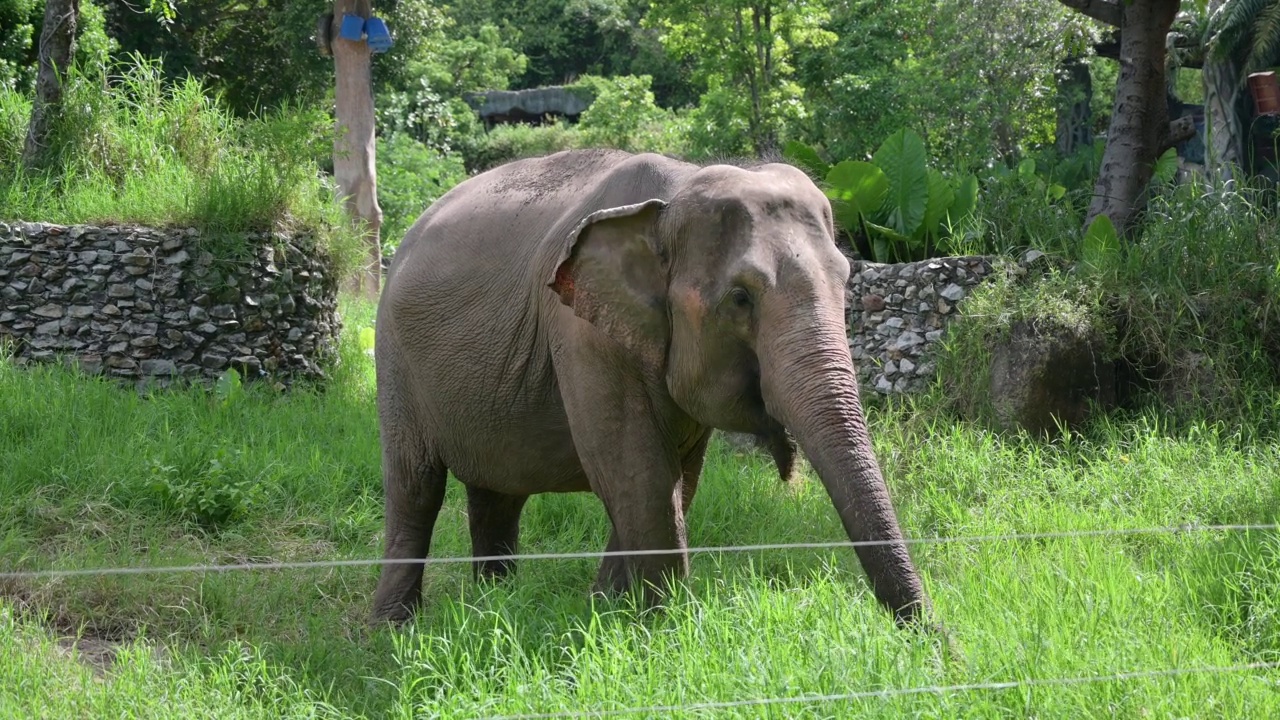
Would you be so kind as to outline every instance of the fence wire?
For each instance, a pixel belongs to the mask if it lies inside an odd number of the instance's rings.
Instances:
[[[895,540],[839,541],[822,542],[693,547],[681,549],[659,549],[516,554],[479,556],[454,556],[398,559],[364,558],[307,561],[257,562],[160,566],[107,567],[74,569],[10,570],[0,572],[0,580],[47,579],[70,577],[178,573],[309,569],[390,565],[437,565],[494,561],[592,559],[680,554],[707,554],[805,549],[816,550],[871,547],[891,545],[920,545],[1034,541],[1060,539],[1191,533],[1273,531],[1280,530],[1280,523],[1261,524],[1182,525],[1153,527],[1055,531],[988,535],[920,537]]]
[[[702,702],[676,705],[663,705],[602,709],[591,709],[507,715],[482,716],[482,720],[549,720],[559,718],[592,718],[642,714],[665,716],[675,712],[684,712],[755,707],[839,702],[870,698],[889,699],[897,697],[930,694],[938,695],[964,692],[995,691],[1041,687],[1058,687],[1133,680],[1183,676],[1200,673],[1207,674],[1221,674],[1255,670],[1280,669],[1280,662],[1258,662],[1229,666],[1208,666],[1125,672],[1106,675],[1084,676],[1064,678],[1031,678],[1019,680],[859,691],[847,693]]]

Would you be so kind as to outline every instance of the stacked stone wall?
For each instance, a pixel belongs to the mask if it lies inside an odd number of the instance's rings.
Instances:
[[[846,318],[851,350],[864,394],[870,390],[884,395],[910,393],[926,388],[936,375],[935,356],[948,322],[955,314],[957,306],[974,288],[993,273],[992,258],[978,256],[937,258],[914,263],[888,264],[853,261],[847,291]]]
[[[271,377],[285,382],[296,377],[321,377],[324,361],[335,349],[339,324],[336,312],[337,283],[323,253],[317,252],[310,236],[252,232],[241,237],[253,251],[248,256],[215,260],[198,231],[184,228],[160,229],[132,226],[67,226],[39,223],[0,223],[0,342],[7,342],[17,363],[63,360],[74,362],[88,372],[127,378],[215,378],[232,367],[248,378]]]

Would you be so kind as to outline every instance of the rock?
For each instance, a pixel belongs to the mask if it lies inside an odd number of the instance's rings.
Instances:
[[[884,298],[876,294],[866,294],[861,297],[861,301],[862,307],[865,312],[878,312],[884,309],[886,305]]]
[[[884,375],[880,375],[876,381],[875,387],[876,391],[885,394],[891,394],[893,390],[893,384]]]
[[[108,296],[112,298],[134,298],[135,290],[134,285],[121,283],[112,285],[108,287]]]
[[[141,361],[140,368],[143,373],[149,375],[158,375],[165,376],[178,374],[176,365],[173,361],[165,359],[149,359]]]
[[[64,313],[64,308],[60,305],[53,303],[49,303],[33,309],[32,314],[46,318],[61,318]]]
[[[901,334],[897,339],[890,347],[890,349],[895,349],[899,351],[904,351],[921,344],[924,342],[923,338],[915,332],[908,331]]]
[[[61,322],[58,320],[52,320],[36,326],[35,331],[37,335],[56,335],[61,333]]]
[[[206,352],[201,359],[201,365],[206,368],[213,370],[220,370],[226,367],[228,363],[228,356]]]
[[[1077,427],[1088,417],[1091,400],[1106,408],[1113,406],[1115,397],[1114,365],[1101,359],[1101,342],[1095,338],[1081,336],[1065,328],[1040,328],[1021,322],[1014,325],[1007,340],[993,348],[991,371],[991,399],[998,425],[1007,430],[1024,429],[1035,435],[1048,435],[1056,432],[1058,423],[1071,428]]]
[[[965,297],[966,291],[959,284],[951,283],[939,293],[941,297],[946,299],[954,303],[958,302]]]
[[[916,366],[910,359],[904,358],[898,363],[898,371],[905,375],[910,375],[916,370]]]

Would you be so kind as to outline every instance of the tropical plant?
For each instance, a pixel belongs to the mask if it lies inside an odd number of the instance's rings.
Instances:
[[[822,178],[837,222],[860,253],[879,262],[914,260],[950,251],[948,242],[963,221],[971,217],[977,205],[978,179],[970,174],[945,175],[937,169],[928,167],[924,142],[915,131],[904,129],[892,134],[882,143],[870,162],[846,160],[828,167],[814,149],[799,142],[789,142],[783,152],[790,160]]]

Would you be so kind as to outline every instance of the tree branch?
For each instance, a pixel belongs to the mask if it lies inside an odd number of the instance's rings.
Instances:
[[[1122,10],[1120,2],[1113,0],[1058,0],[1064,5],[1105,24],[1117,27],[1121,25]]]
[[[1195,135],[1195,130],[1194,119],[1190,116],[1184,116],[1170,122],[1164,139],[1159,148],[1159,154],[1163,154],[1167,149],[1191,138]]]

